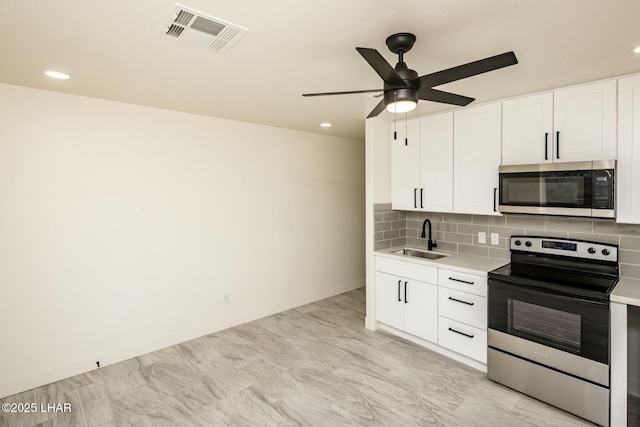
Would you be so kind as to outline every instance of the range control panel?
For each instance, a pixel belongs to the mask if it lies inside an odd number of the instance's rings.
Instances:
[[[548,254],[573,257],[577,258],[601,260],[616,262],[618,261],[618,245],[588,241],[536,236],[511,236],[510,241],[510,250],[515,251]]]

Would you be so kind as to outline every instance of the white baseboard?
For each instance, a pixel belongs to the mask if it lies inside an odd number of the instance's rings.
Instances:
[[[97,369],[96,361],[100,361],[100,368],[187,341],[281,312],[366,286],[364,279],[338,286],[324,288],[309,294],[298,295],[286,301],[274,305],[240,313],[204,324],[185,329],[181,331],[152,339],[122,348],[86,357],[67,363],[0,382],[0,398],[6,397]]]

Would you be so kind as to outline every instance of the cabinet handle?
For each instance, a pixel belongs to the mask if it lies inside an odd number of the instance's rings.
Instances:
[[[405,304],[408,303],[407,294],[407,283],[409,283],[405,281],[404,286],[404,302]]]
[[[420,204],[420,208],[424,208],[423,205],[423,188],[421,188],[420,191],[420,200],[421,200]]]
[[[462,335],[469,338],[474,338],[474,335],[473,335],[458,331],[450,327],[449,326],[448,330],[455,333]]]
[[[556,133],[556,158],[559,159],[560,159],[559,150],[559,136],[560,132],[558,130]]]
[[[408,139],[406,136],[405,141],[405,146],[409,145],[408,144]]]
[[[457,299],[452,297],[448,297],[448,299],[456,302],[461,303],[472,306],[474,305],[474,302],[469,302]]]
[[[548,133],[545,133],[545,160],[548,160]]]
[[[452,281],[460,282],[463,283],[471,285],[472,285],[476,282],[463,280],[461,279],[459,279],[452,277],[447,278]]]
[[[417,208],[417,188],[414,188],[414,208]]]
[[[401,296],[401,280],[398,280],[398,302],[401,302],[402,301]]]
[[[497,188],[494,187],[493,196],[493,211],[496,212],[497,212],[496,204],[497,198]]]

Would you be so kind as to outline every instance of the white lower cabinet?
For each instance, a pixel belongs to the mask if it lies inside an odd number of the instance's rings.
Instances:
[[[431,342],[437,342],[438,333],[437,324],[438,317],[437,304],[437,268],[423,267],[410,263],[399,262],[382,258],[379,258],[376,264],[377,268],[376,277],[376,319],[380,322],[392,327],[406,332]]]
[[[487,331],[444,317],[440,316],[438,321],[439,325],[438,342],[441,346],[486,364],[487,358]]]
[[[376,320],[383,324],[433,343],[471,359],[486,364],[487,356],[487,277],[448,269],[432,267],[410,262],[404,262],[384,257],[376,257],[375,295],[376,305]]]
[[[487,352],[487,277],[445,269],[439,269],[439,335],[439,345],[486,364]]]
[[[487,324],[487,305],[486,298],[480,296],[441,287],[440,286],[438,297],[438,311],[439,315],[462,322],[466,324],[486,330]]]

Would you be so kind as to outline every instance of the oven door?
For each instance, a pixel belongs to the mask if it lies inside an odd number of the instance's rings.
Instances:
[[[488,311],[488,328],[501,333],[496,335],[507,335],[538,344],[538,345],[559,350],[551,353],[568,353],[609,366],[609,301],[592,301],[573,296],[563,295],[490,278],[489,282]],[[541,353],[535,348],[542,348],[533,346],[531,359],[535,360],[533,353]],[[502,347],[500,350],[511,351]]]

